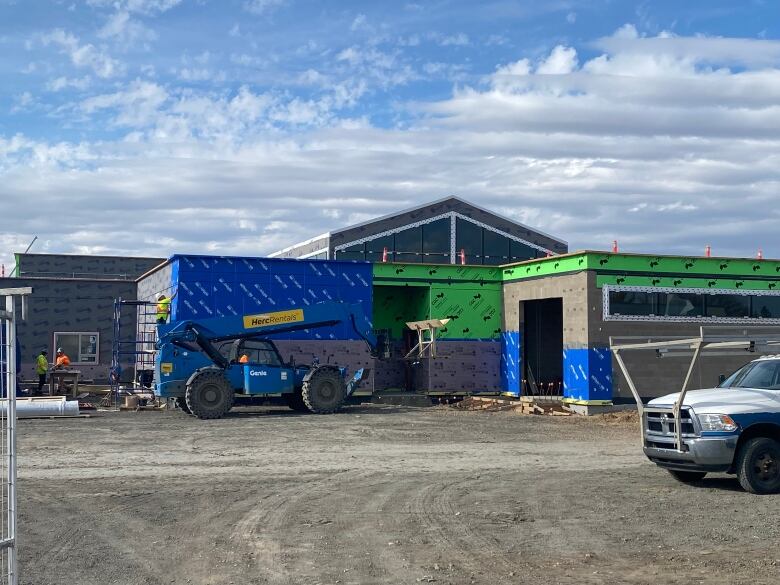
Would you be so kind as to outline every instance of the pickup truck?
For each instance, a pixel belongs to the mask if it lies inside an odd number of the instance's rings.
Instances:
[[[780,355],[759,358],[750,362],[722,381],[717,388],[687,391],[680,412],[681,444],[678,450],[673,408],[679,394],[672,394],[651,400],[643,411],[644,452],[650,460],[666,470],[676,479],[685,483],[699,482],[708,472],[722,472],[736,474],[743,489],[756,494],[780,493]]]

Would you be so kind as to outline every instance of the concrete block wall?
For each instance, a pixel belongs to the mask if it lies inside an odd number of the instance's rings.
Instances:
[[[501,365],[502,345],[500,340],[485,340],[481,341],[442,341],[437,346],[437,359],[423,359],[415,370],[416,388],[420,390],[425,389],[434,392],[499,392],[503,390],[501,375]]]
[[[563,307],[563,347],[564,397],[574,400],[604,400],[611,391],[611,367],[598,367],[603,361],[604,347],[591,341],[589,337],[589,325],[593,312],[588,294],[589,272],[583,271],[577,273],[508,282],[504,284],[503,299],[503,323],[504,333],[502,337],[504,358],[502,366],[505,392],[517,395],[521,389],[522,369],[522,344],[521,335],[525,322],[520,302],[555,298],[561,298]],[[517,350],[512,346],[517,342]]]

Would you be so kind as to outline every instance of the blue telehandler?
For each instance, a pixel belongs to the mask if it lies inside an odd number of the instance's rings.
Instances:
[[[284,362],[275,344],[266,336],[347,323],[367,345],[373,357],[382,358],[385,350],[384,337],[373,334],[371,323],[360,304],[350,305],[337,302],[324,302],[303,307],[266,313],[180,321],[158,325],[157,354],[155,360],[155,392],[160,397],[175,398],[182,410],[202,419],[219,419],[231,409],[237,396],[256,396],[281,394],[293,410],[323,414],[337,411],[357,387],[367,372],[360,368],[348,382],[345,368],[331,364],[314,363],[297,365],[292,360]]]

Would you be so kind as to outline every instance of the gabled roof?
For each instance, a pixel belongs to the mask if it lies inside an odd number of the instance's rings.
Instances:
[[[507,222],[553,240],[568,247],[568,242],[538,229],[526,225],[518,221],[492,211],[465,200],[457,196],[449,196],[437,200],[431,201],[412,207],[397,211],[359,223],[331,231],[331,235],[335,235],[381,222],[392,219],[398,216],[409,214],[428,208],[434,207],[447,206],[448,203],[469,208],[492,217],[502,222]]]

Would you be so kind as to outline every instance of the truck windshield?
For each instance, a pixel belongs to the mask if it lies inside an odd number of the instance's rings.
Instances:
[[[721,383],[719,387],[726,388],[752,388],[776,390],[780,390],[780,360],[765,360],[752,362],[738,370]]]

